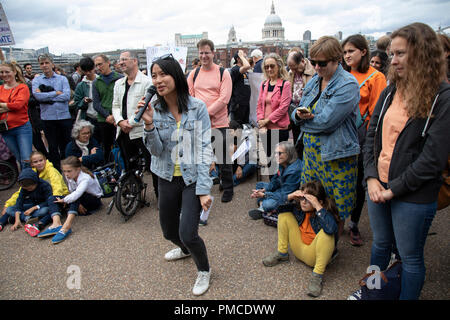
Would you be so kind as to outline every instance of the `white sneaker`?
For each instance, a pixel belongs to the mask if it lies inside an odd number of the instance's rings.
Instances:
[[[197,296],[204,294],[207,290],[208,290],[210,281],[211,269],[208,271],[199,271],[198,274],[195,284],[193,288],[193,294]]]
[[[190,256],[190,252],[189,254],[182,253],[184,252],[178,247],[166,253],[164,258],[168,261],[172,261],[184,258]]]

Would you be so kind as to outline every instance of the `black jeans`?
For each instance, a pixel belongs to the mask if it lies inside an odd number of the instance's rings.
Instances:
[[[105,122],[98,122],[99,133],[100,135],[100,141],[98,141],[102,144],[104,153],[104,157],[105,163],[108,163],[110,158],[110,154],[115,141],[116,131],[116,127],[113,125],[109,123]]]
[[[233,193],[233,165],[231,161],[231,157],[229,155],[228,150],[229,152],[229,147],[226,140],[226,132],[227,128],[216,128],[212,130],[219,130],[221,134],[222,141],[218,141],[216,144],[217,148],[222,148],[222,154],[217,150],[213,150],[216,156],[218,161],[216,164],[219,174],[219,176],[224,192],[229,192]],[[216,136],[212,135],[211,141],[214,149],[214,143]],[[228,142],[233,143],[233,140]]]
[[[65,158],[65,149],[67,145],[71,140],[71,132],[73,123],[71,119],[67,119],[63,120],[42,120],[44,127],[44,131],[46,138],[48,142],[49,150],[49,154],[48,159],[54,166],[54,167],[60,171],[60,161]]]
[[[186,186],[182,177],[173,177],[171,182],[161,178],[158,179],[160,192],[159,203],[159,210],[160,222],[164,237],[179,247],[185,254],[190,253],[197,267],[198,271],[209,271],[209,265],[206,247],[202,239],[198,236],[198,231],[201,208],[199,197],[195,193],[196,187],[196,183]]]
[[[365,202],[365,195],[366,191],[363,185],[364,169],[362,157],[361,153],[358,158],[358,173],[357,177],[356,196],[356,202],[355,207],[351,214],[351,221],[355,223],[357,225],[359,222],[364,204]]]

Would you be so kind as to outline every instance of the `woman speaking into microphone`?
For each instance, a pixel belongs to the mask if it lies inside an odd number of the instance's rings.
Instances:
[[[212,202],[210,195],[212,180],[209,175],[209,170],[212,160],[211,133],[211,125],[206,106],[202,101],[190,96],[185,76],[179,63],[169,54],[156,59],[151,66],[151,78],[157,90],[157,100],[153,103],[146,106],[144,100],[139,101],[138,108],[147,107],[142,117],[145,124],[145,143],[152,156],[151,171],[158,176],[159,194],[159,206],[160,222],[164,237],[174,243],[178,247],[165,254],[165,260],[172,261],[192,256],[198,271],[198,276],[193,289],[193,295],[200,295],[208,291],[210,278],[210,268],[205,244],[198,234],[198,229],[201,209],[208,210]]]

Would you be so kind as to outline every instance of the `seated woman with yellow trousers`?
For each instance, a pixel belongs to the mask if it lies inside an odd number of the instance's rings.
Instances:
[[[316,297],[320,295],[322,288],[322,277],[325,271],[327,264],[330,262],[335,245],[335,234],[339,228],[337,224],[339,217],[335,202],[328,197],[322,184],[318,181],[312,181],[304,184],[296,191],[288,195],[288,200],[294,202],[279,207],[278,224],[278,251],[263,260],[263,264],[268,267],[274,266],[281,262],[289,261],[288,247],[290,247],[295,256],[304,263],[314,268],[308,289],[307,294],[311,296]]]

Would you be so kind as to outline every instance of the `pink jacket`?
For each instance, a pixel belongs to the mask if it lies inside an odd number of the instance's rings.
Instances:
[[[267,127],[270,129],[285,129],[289,126],[290,122],[289,118],[288,109],[292,98],[291,85],[290,81],[286,80],[283,85],[283,79],[278,79],[274,89],[273,94],[271,100],[272,111],[268,118],[274,124]],[[257,105],[257,121],[264,119],[265,109],[265,102],[268,91],[269,84],[269,80],[267,80],[262,83]],[[280,96],[280,88],[283,87],[282,94]]]

